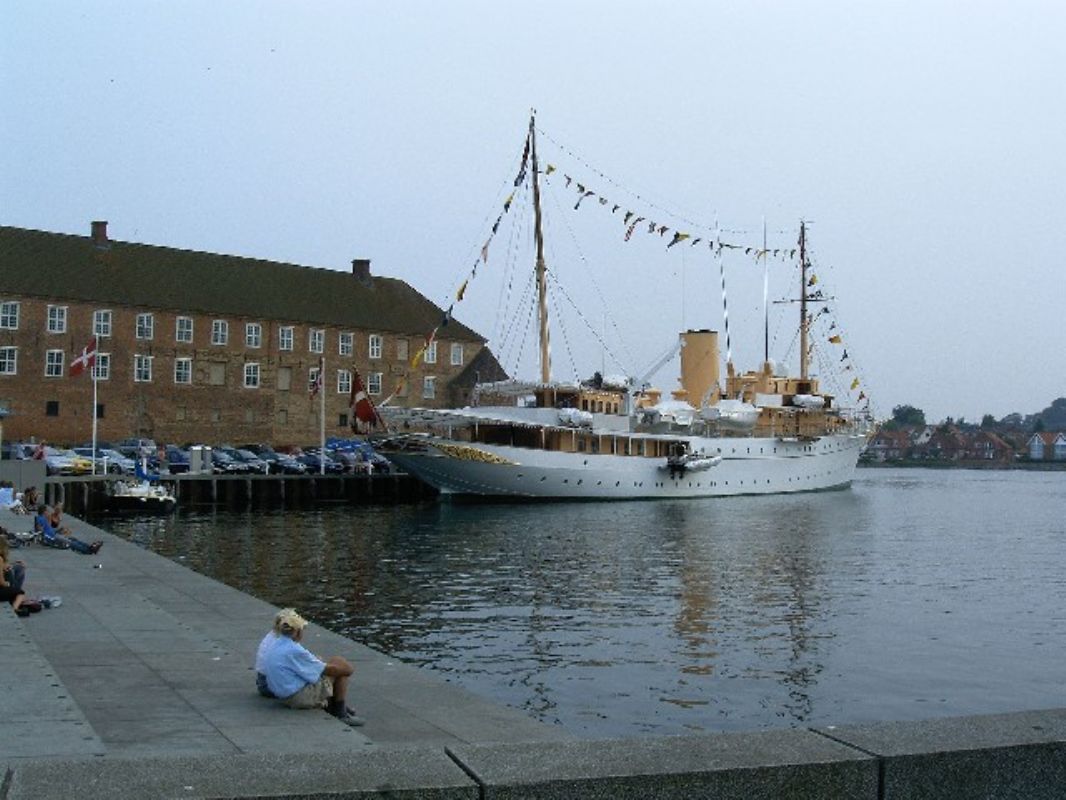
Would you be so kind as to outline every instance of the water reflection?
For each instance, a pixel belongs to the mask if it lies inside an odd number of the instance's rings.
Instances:
[[[688,730],[751,729],[928,716],[932,713],[965,713],[1057,704],[1052,653],[1063,640],[1066,583],[1048,563],[1061,563],[1064,547],[1053,520],[1061,521],[1063,498],[1042,479],[988,481],[986,476],[883,472],[865,476],[849,491],[799,496],[668,503],[331,508],[281,513],[196,512],[160,521],[109,520],[104,526],[271,603],[296,605],[320,623],[583,736],[681,733]],[[1026,537],[1011,537],[1005,556],[1001,518],[1029,519]],[[1017,624],[1017,605],[1040,609],[1040,625]],[[1027,666],[1007,677],[1000,663],[1016,664],[1019,651],[1027,654]],[[979,658],[965,644],[976,639],[983,643]],[[1032,590],[1018,598],[1021,573]],[[1045,499],[1039,514],[1032,511],[1033,496]]]

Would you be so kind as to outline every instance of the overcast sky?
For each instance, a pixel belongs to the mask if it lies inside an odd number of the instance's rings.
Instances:
[[[721,278],[709,250],[637,232],[627,244],[619,215],[587,199],[577,211],[567,174],[612,202],[694,237],[720,224],[728,240],[760,245],[765,216],[770,247],[791,247],[801,218],[808,219],[818,287],[836,299],[831,314],[843,344],[815,341],[821,369],[849,363],[881,417],[904,402],[924,409],[931,420],[1038,411],[1066,392],[1063,261],[1066,244],[1066,6],[1058,2],[537,2],[120,2],[8,0],[0,32],[0,224],[85,235],[92,219],[107,219],[112,238],[348,270],[352,258],[371,258],[373,273],[401,278],[444,307],[469,273],[515,175],[531,107],[536,107],[542,161],[557,167],[544,188],[549,267],[558,279],[552,344],[557,376],[643,372],[668,348],[680,326],[723,329]],[[517,255],[526,200],[518,199],[454,315],[487,337],[508,368],[535,375],[525,310],[517,311],[531,264]],[[761,266],[731,254],[725,261],[733,351],[738,368],[754,367],[763,349]],[[790,292],[791,265],[771,261],[771,300]],[[790,332],[774,319],[772,358],[789,352]],[[669,368],[655,377],[659,386],[673,388]]]

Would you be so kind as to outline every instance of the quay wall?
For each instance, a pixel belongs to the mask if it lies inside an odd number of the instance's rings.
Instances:
[[[416,502],[436,496],[435,491],[412,476],[403,473],[312,475],[179,475],[166,477],[163,482],[172,487],[180,506],[217,505],[236,510],[260,507],[302,507],[324,502],[365,503],[403,503]],[[106,510],[108,499],[107,486],[115,477],[93,476],[63,477],[51,476],[40,480],[36,485],[43,486],[45,503],[63,502],[66,512],[78,515]]]
[[[77,796],[83,800],[153,797],[311,798],[462,798],[470,800],[694,800],[974,800],[1060,800],[1066,780],[1066,709],[904,723],[885,723],[834,729],[793,730],[620,740],[466,744],[374,748],[358,753],[318,753],[283,759],[248,754],[219,757],[24,761],[8,764],[0,793],[3,800],[50,800]]]

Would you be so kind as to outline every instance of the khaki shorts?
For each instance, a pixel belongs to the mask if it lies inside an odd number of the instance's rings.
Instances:
[[[299,709],[321,708],[325,706],[332,696],[333,686],[331,678],[324,675],[316,682],[308,685],[289,697],[281,699],[282,703],[289,707]]]

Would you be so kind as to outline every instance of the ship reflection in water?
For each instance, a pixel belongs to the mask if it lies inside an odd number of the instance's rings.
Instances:
[[[1066,634],[1066,585],[1057,566],[1066,563],[1066,543],[1059,527],[1066,514],[1066,473],[863,470],[850,490],[800,495],[658,502],[339,508],[302,512],[187,512],[168,519],[102,520],[101,526],[277,605],[295,605],[317,622],[581,736],[665,735],[695,731],[765,729],[1007,711],[1062,705],[1057,678]]]

